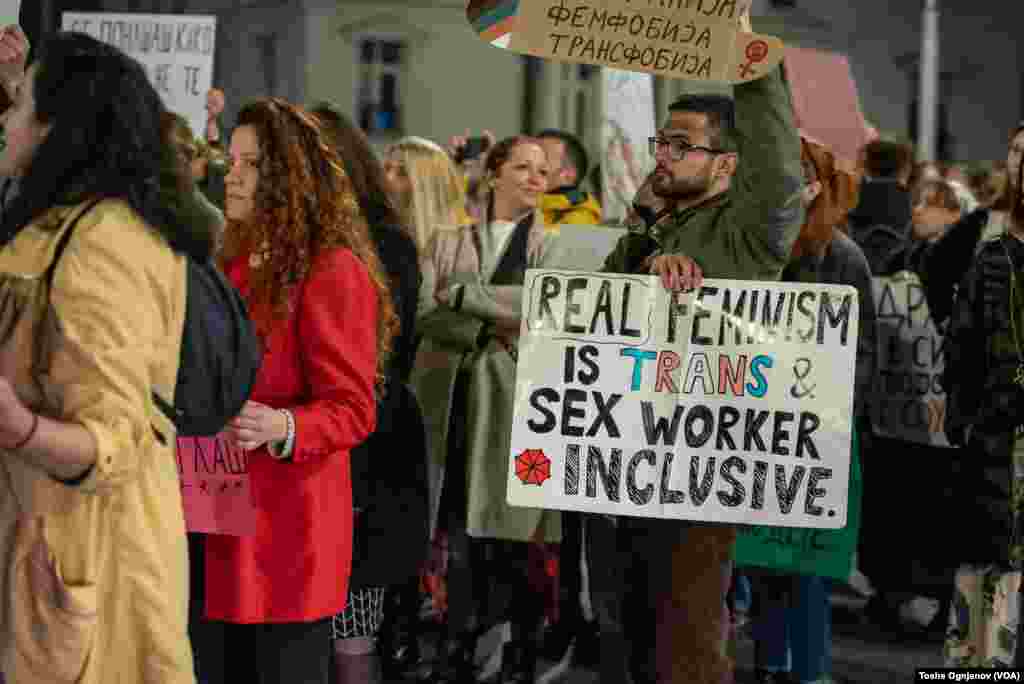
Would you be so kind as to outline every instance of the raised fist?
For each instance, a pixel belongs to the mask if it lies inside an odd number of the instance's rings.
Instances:
[[[20,27],[16,25],[9,25],[0,30],[0,80],[10,96],[14,95],[13,90],[22,79],[25,71],[30,45],[28,39]]]
[[[208,120],[215,119],[223,113],[225,106],[225,96],[222,90],[218,88],[211,88],[208,92],[206,105]]]

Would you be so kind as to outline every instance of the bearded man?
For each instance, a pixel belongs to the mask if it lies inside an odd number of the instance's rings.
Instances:
[[[638,220],[605,262],[605,272],[658,274],[668,290],[699,288],[702,278],[778,281],[803,223],[801,147],[789,91],[780,66],[759,80],[735,86],[735,99],[714,95],[688,95],[671,105],[667,122],[649,142],[658,165],[633,204]],[[731,681],[732,666],[726,653],[728,619],[724,603],[729,584],[736,531],[732,525],[690,521],[587,515],[586,538],[592,598],[601,631],[601,683],[718,684]]]

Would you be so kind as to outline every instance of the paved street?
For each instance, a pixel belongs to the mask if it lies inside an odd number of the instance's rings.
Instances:
[[[856,603],[844,597],[833,597],[833,676],[838,684],[855,683],[894,684],[914,681],[915,668],[942,667],[942,642],[927,643],[921,640],[895,639],[872,626],[852,626],[845,618],[851,614],[851,608],[857,608]],[[752,646],[746,661],[752,663]],[[737,684],[743,684],[743,680],[738,680]]]
[[[845,596],[834,596],[833,601],[834,617],[832,657],[833,665],[832,677],[837,684],[904,684],[914,681],[915,668],[942,666],[941,643],[928,643],[918,640],[896,640],[869,626],[854,626],[856,614],[862,601]],[[753,642],[743,638],[738,644],[736,684],[753,684]],[[541,681],[540,684],[596,684],[598,680],[596,673],[577,669],[563,678]]]
[[[833,616],[832,677],[836,684],[901,684],[914,681],[914,669],[942,666],[942,643],[935,641],[927,642],[920,638],[898,637],[883,632],[862,618],[862,609],[865,599],[850,590],[840,590],[832,596]],[[536,684],[598,684],[599,678],[596,671],[579,668],[566,671],[546,662],[542,667]],[[743,635],[738,642],[736,655],[737,669],[736,684],[753,684],[754,644],[749,638]],[[501,634],[496,630],[481,645],[481,653],[497,653]],[[500,660],[495,655],[484,665],[483,680],[487,681],[497,670]]]

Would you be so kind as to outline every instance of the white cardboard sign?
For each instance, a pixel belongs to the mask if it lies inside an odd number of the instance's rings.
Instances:
[[[850,286],[707,280],[699,292],[671,295],[656,277],[530,269],[525,281],[507,495],[510,505],[633,516],[796,527],[840,529],[846,525],[858,311],[857,291]]]
[[[212,85],[216,31],[216,16],[64,12],[62,16],[62,29],[86,33],[99,40],[115,46],[143,64],[151,81],[161,96],[167,108],[187,118],[195,135],[204,136],[206,127],[206,96]]]

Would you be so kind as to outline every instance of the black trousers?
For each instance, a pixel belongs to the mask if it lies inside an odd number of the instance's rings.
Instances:
[[[543,619],[544,598],[530,584],[531,565],[530,545],[525,542],[473,538],[462,531],[449,529],[448,606],[448,628],[450,636],[465,635],[484,631],[506,620],[511,623],[513,640],[534,645]]]
[[[332,664],[332,641],[331,618],[308,623],[242,624],[214,622],[206,624],[221,633],[223,648],[220,652],[211,651],[203,653],[202,667],[207,683],[216,684],[329,684]]]
[[[581,569],[583,534],[583,514],[575,512],[562,511],[562,540],[559,557],[559,621],[569,630],[574,633],[582,628],[584,621],[581,599],[582,581]]]
[[[652,684],[656,681],[653,651],[657,626],[650,614],[658,588],[666,583],[648,576],[647,570],[661,567],[646,563],[646,556],[651,550],[644,544],[643,530],[629,518],[583,513],[582,520],[586,533],[585,549],[588,569],[591,602],[600,633],[599,684]],[[663,571],[668,572],[667,562]]]
[[[188,533],[188,540],[190,575],[190,590],[188,630],[193,650],[194,666],[198,684],[210,684],[204,669],[204,662],[211,653],[219,653],[223,647],[221,640],[222,635],[216,624],[206,621],[204,617],[205,593],[205,562],[204,551],[206,534]]]

